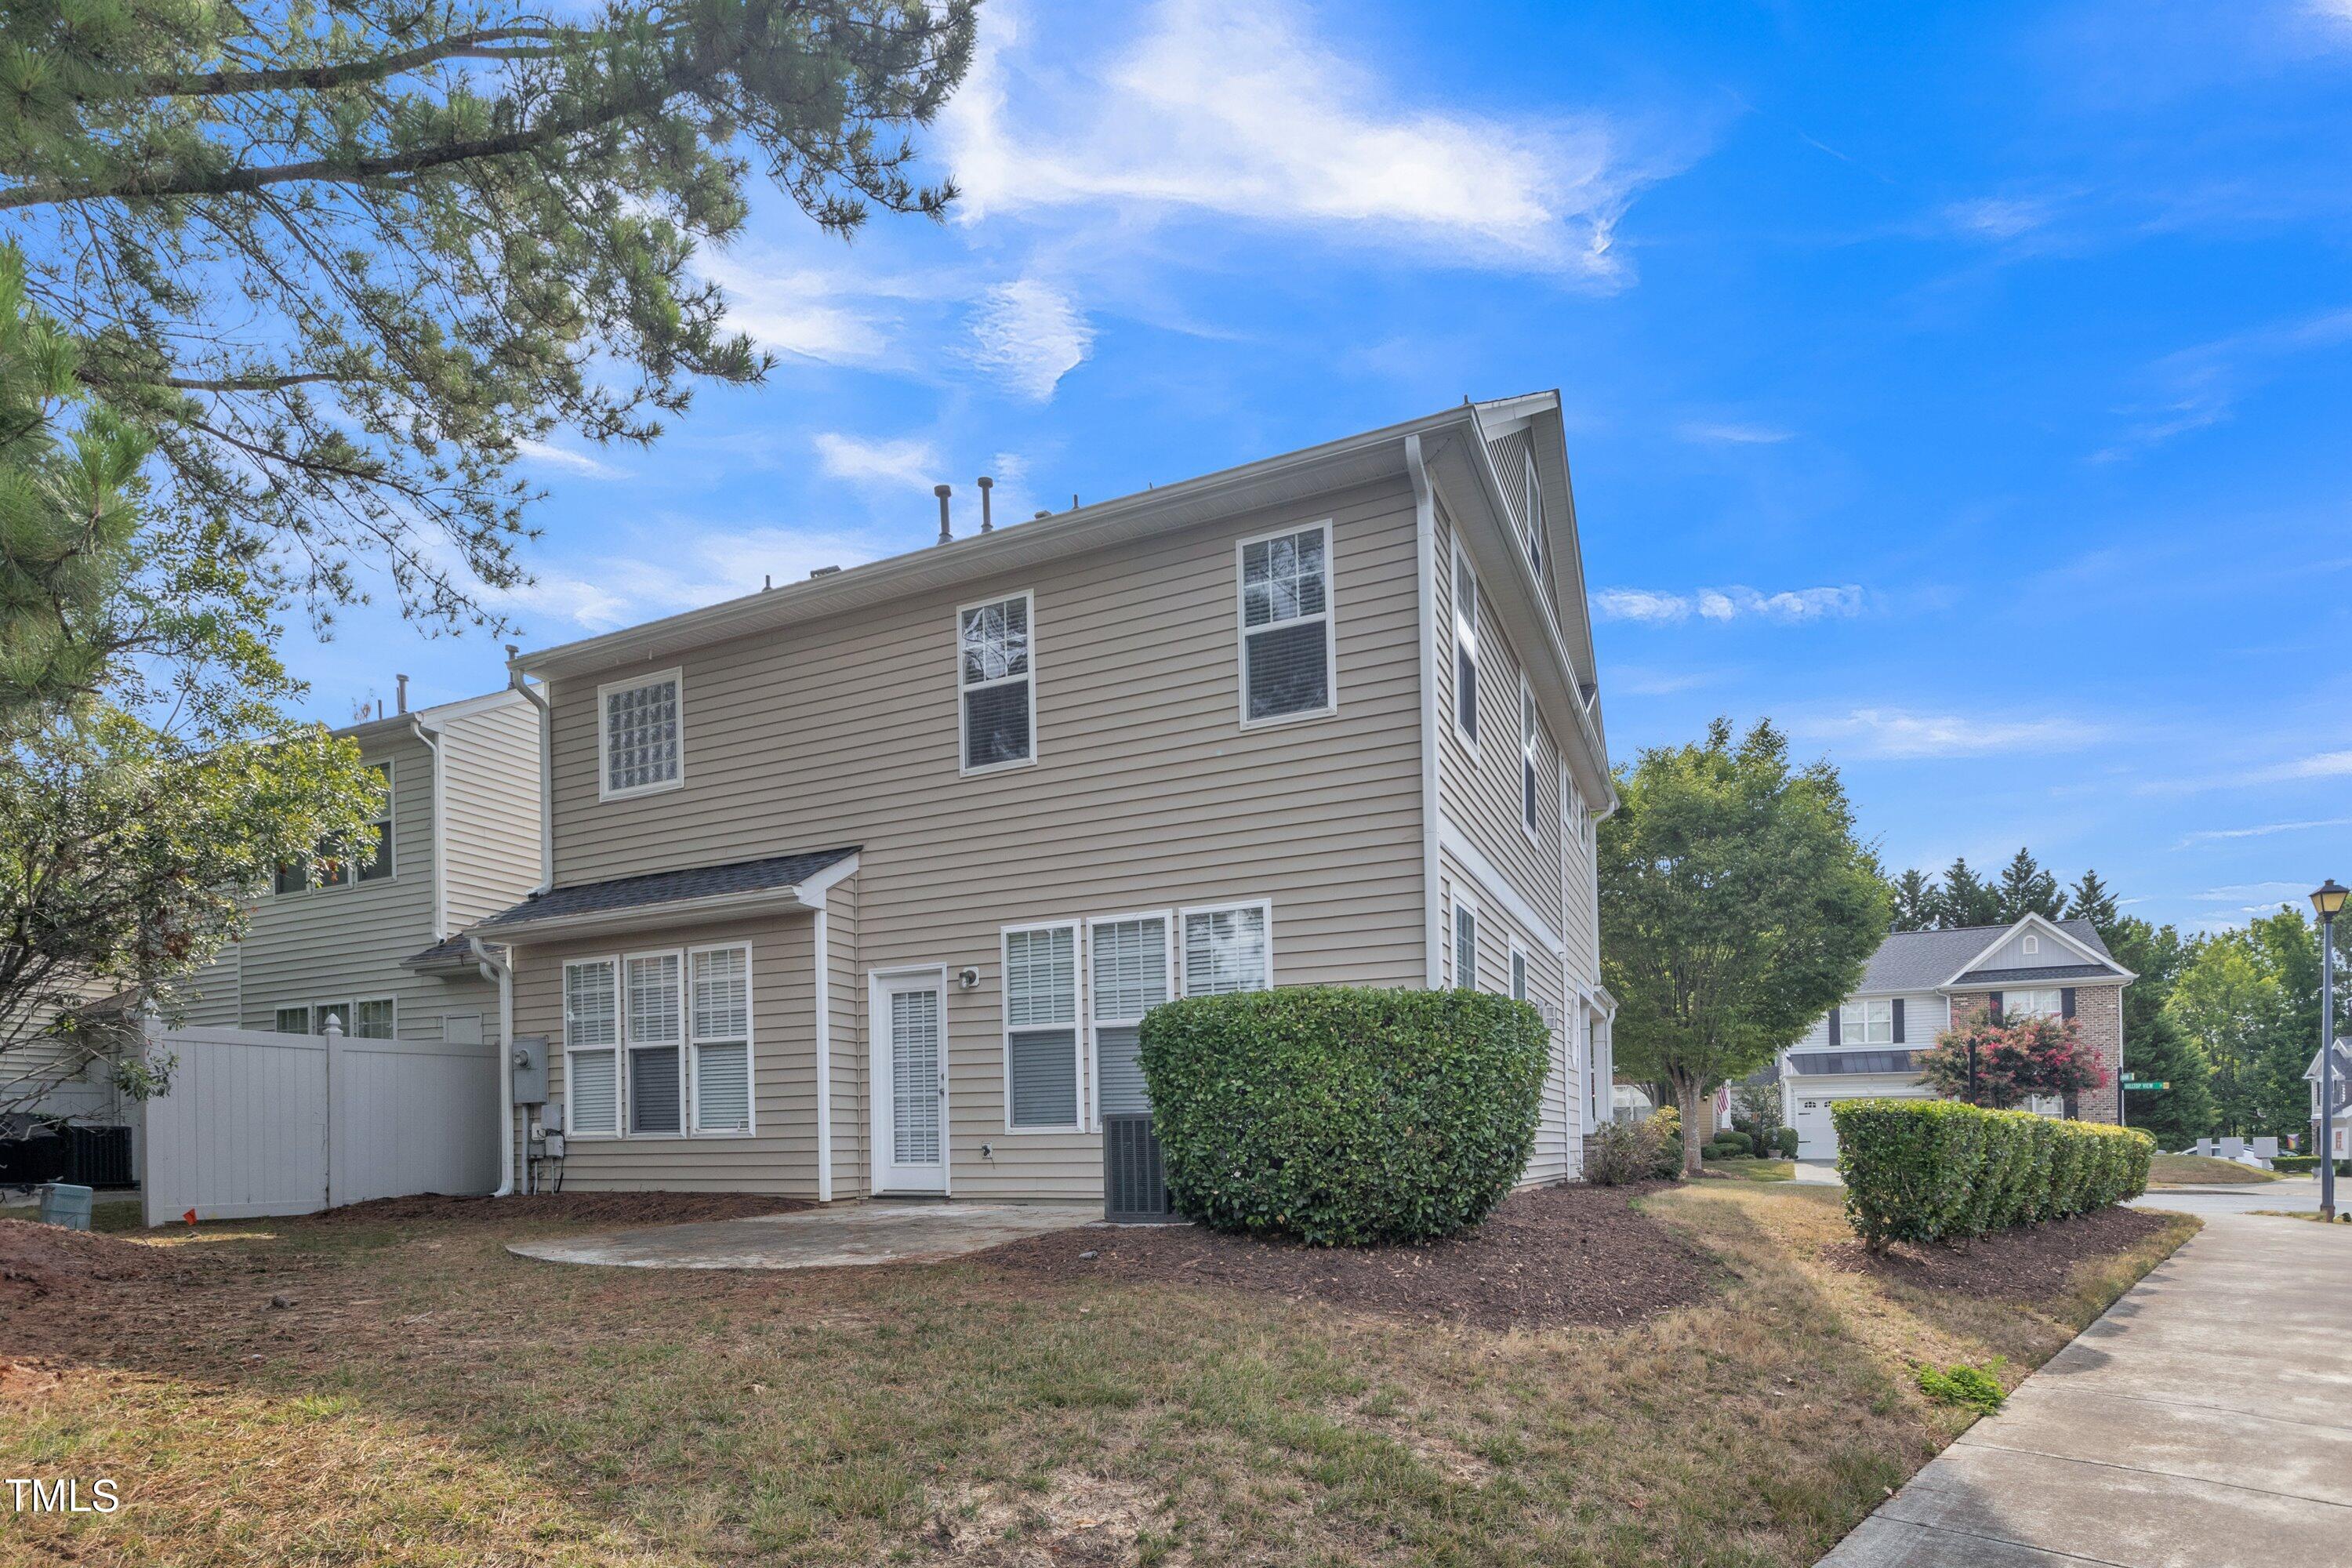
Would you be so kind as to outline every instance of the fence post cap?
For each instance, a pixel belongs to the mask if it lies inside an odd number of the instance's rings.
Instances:
[[[322,1033],[331,1038],[342,1037],[344,1031],[340,1018],[334,1013],[328,1013]]]

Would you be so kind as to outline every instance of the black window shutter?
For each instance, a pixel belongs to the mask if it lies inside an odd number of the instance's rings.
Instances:
[[[2074,988],[2067,987],[2062,989],[2062,1017],[2070,1019],[2075,1016],[2076,1009],[2076,993]]]
[[[1840,1009],[1833,1007],[1828,1018],[1829,1028],[1828,1033],[1829,1044],[1833,1047],[1842,1044],[1842,1036]]]
[[[1905,999],[1898,997],[1892,1002],[1892,1042],[1896,1045],[1904,1045],[1906,1038],[1906,1013]]]
[[[1989,995],[1989,1015],[1992,1021],[1996,1022],[2000,1020],[2003,999],[2002,993],[1995,991]]]

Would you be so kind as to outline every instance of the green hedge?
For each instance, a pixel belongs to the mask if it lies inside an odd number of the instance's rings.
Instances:
[[[2021,1111],[1988,1110],[1953,1100],[1853,1100],[1832,1105],[1848,1215],[1855,1230],[1874,1250],[1895,1241],[1960,1241],[2007,1227],[2071,1215],[2119,1203],[2145,1192],[2155,1141],[2144,1131],[2107,1124],[2053,1120]]]
[[[1549,1032],[1534,1006],[1479,992],[1314,987],[1182,999],[1151,1010],[1142,1024],[1141,1059],[1170,1188],[1181,1211],[1219,1229],[1289,1234],[1318,1245],[1356,1245],[1445,1236],[1480,1221],[1521,1176],[1533,1143],[1549,1051]]]

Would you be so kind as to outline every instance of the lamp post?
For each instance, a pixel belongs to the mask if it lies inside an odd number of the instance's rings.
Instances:
[[[2332,1134],[2335,1117],[2334,1066],[2333,921],[2345,906],[2349,890],[2330,879],[2311,894],[2311,901],[2319,917],[2322,967],[2319,1120],[2317,1133],[2321,1193],[2319,1210],[2323,1223],[2335,1222],[2335,1167]]]

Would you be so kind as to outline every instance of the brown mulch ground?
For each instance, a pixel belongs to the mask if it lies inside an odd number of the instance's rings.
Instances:
[[[1630,1205],[1645,1188],[1562,1185],[1514,1194],[1472,1233],[1435,1243],[1361,1248],[1329,1248],[1221,1234],[1198,1226],[1086,1227],[1016,1241],[977,1256],[1003,1268],[1063,1279],[1205,1284],[1270,1293],[1351,1310],[1503,1329],[1626,1323],[1711,1296],[1717,1279],[1708,1259]]]
[[[95,1288],[175,1272],[175,1261],[158,1249],[132,1242],[29,1220],[0,1219],[0,1306],[17,1306],[49,1296],[86,1294]]]
[[[1993,1300],[2032,1300],[2058,1295],[2068,1289],[2074,1268],[2085,1260],[2121,1252],[2168,1226],[2173,1216],[2117,1206],[2049,1223],[1994,1233],[1961,1247],[1897,1244],[1874,1256],[1857,1241],[1825,1249],[1824,1258],[1833,1267],[1928,1289]]]
[[[516,1223],[572,1223],[616,1226],[706,1222],[793,1211],[812,1206],[804,1200],[742,1193],[687,1193],[656,1191],[581,1192],[514,1194],[505,1198],[421,1194],[366,1201],[332,1209],[303,1219],[273,1223],[331,1226],[425,1223],[438,1226],[510,1226]]]

